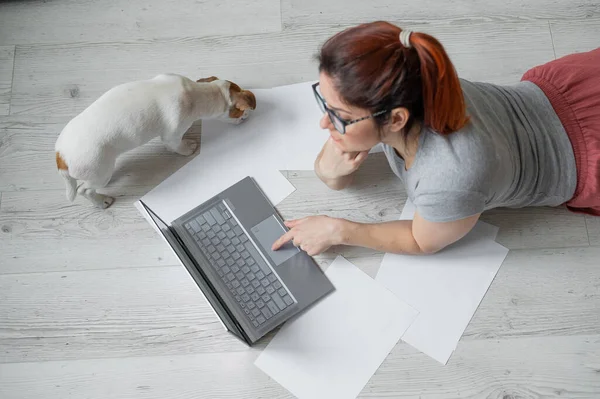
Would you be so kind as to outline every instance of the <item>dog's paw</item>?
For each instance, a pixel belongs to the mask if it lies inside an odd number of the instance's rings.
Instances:
[[[114,197],[107,196],[103,196],[101,204],[101,208],[103,209],[107,209],[109,207],[114,203],[115,199]]]
[[[182,140],[179,146],[177,153],[184,156],[189,156],[193,154],[196,150],[198,148],[198,144],[196,141],[189,139],[186,139]]]

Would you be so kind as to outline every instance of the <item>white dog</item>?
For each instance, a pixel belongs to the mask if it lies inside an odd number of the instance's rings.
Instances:
[[[72,202],[78,193],[85,197],[98,207],[106,208],[113,203],[114,198],[96,193],[96,189],[106,186],[111,179],[118,156],[159,136],[167,148],[186,157],[196,152],[197,144],[194,140],[182,140],[183,136],[195,121],[202,119],[218,118],[231,123],[239,123],[247,117],[249,111],[256,108],[256,100],[253,93],[242,89],[234,83],[214,77],[193,81],[183,76],[172,74],[163,74],[152,79],[127,83],[112,88],[69,122],[62,131],[55,145],[57,167],[60,175],[65,179],[67,187],[67,198]],[[77,180],[84,182],[78,188]]]

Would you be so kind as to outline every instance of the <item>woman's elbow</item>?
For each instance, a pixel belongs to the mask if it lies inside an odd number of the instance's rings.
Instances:
[[[325,182],[325,183],[329,189],[336,191],[340,191],[343,190],[348,187],[349,184],[346,182],[342,182],[338,180],[339,181],[335,181]]]
[[[351,183],[353,179],[352,175],[347,175],[349,176],[345,176],[333,179],[325,179],[321,178],[321,179],[328,188],[335,191],[340,191],[346,189]]]
[[[416,252],[421,255],[432,255],[437,253],[444,249],[447,245],[441,245],[437,243],[427,240],[422,240],[420,241],[415,239],[415,242],[417,250]]]

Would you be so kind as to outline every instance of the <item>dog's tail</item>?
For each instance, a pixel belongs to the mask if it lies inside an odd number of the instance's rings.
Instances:
[[[77,192],[77,180],[72,177],[69,173],[67,165],[58,152],[56,152],[56,162],[58,170],[59,175],[65,180],[66,184],[66,196],[69,201],[73,202],[76,196]]]

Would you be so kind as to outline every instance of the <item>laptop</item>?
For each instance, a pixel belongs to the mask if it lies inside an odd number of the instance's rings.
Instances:
[[[314,260],[305,252],[289,243],[276,251],[271,250],[272,244],[288,230],[271,203],[251,177],[247,177],[167,225],[145,202],[140,201],[142,207],[164,237],[200,289],[227,331],[251,346],[265,335],[304,310],[332,291],[334,287]]]

